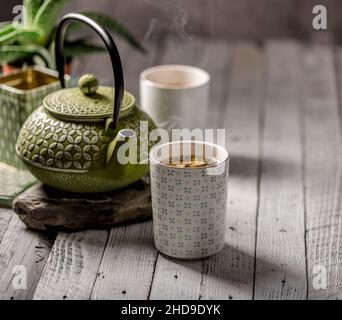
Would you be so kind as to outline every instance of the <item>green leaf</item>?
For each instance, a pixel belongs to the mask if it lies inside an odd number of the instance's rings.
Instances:
[[[64,53],[66,58],[73,58],[86,54],[96,53],[105,52],[105,48],[102,47],[94,44],[88,43],[82,40],[77,40],[79,41],[70,42],[66,42],[65,44]]]
[[[6,24],[1,26],[0,31],[0,39],[5,36],[15,31],[15,27],[14,27],[13,23],[6,23]]]
[[[127,42],[135,48],[139,50],[144,52],[146,51],[129,31],[119,23],[116,21],[111,17],[105,14],[100,13],[96,12],[86,11],[84,12],[80,12],[83,14],[94,20],[102,26],[109,31],[111,31],[117,34],[127,41]],[[73,28],[72,31],[73,31],[80,28],[81,26],[82,25],[78,26],[76,24],[72,24],[69,29]]]
[[[39,29],[35,28],[28,28],[16,26],[15,25],[14,29],[7,33],[6,32],[1,36],[0,37],[0,45],[11,44],[15,42],[20,42],[24,44],[35,43],[39,43],[42,38],[42,33]]]
[[[41,44],[44,37],[44,31],[38,28],[34,27],[17,27],[17,33],[15,37],[20,44],[33,44],[31,43],[37,44]]]
[[[45,0],[38,10],[35,16],[33,23],[36,27],[43,29],[45,33],[45,42],[48,38],[50,33],[54,28],[58,21],[60,15],[64,7],[67,3],[72,0]]]
[[[9,63],[19,59],[29,57],[36,56],[40,56],[45,62],[47,67],[51,66],[53,62],[53,59],[51,55],[48,50],[38,45],[4,45],[6,46],[1,46],[0,51],[0,63]]]
[[[32,25],[36,14],[41,6],[43,4],[44,0],[23,0],[23,4],[26,9],[26,22],[28,25]]]

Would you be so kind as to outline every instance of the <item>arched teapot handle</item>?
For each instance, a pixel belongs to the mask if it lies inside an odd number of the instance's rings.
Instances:
[[[116,45],[113,39],[107,30],[91,19],[81,14],[73,13],[69,13],[62,17],[56,31],[55,42],[55,51],[56,67],[59,74],[59,78],[62,88],[65,88],[64,69],[64,41],[66,29],[71,22],[82,22],[92,28],[102,39],[109,53],[112,65],[114,77],[114,84],[115,88],[114,95],[114,100],[113,121],[110,128],[114,129],[117,127],[124,90],[124,82],[122,65],[119,53]]]

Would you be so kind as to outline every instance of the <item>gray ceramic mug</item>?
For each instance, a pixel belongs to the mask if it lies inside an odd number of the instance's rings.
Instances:
[[[155,147],[150,154],[151,183],[152,195],[154,238],[156,248],[161,252],[172,257],[182,259],[196,259],[210,256],[220,251],[224,247],[225,227],[225,220],[227,208],[227,189],[229,165],[229,159],[228,152],[220,146],[202,142],[183,141],[163,144]],[[207,167],[189,168],[176,167],[165,164],[168,159],[179,159],[179,155],[193,155],[196,147],[203,151],[207,159],[207,151],[210,152],[210,158],[215,160],[214,164]]]

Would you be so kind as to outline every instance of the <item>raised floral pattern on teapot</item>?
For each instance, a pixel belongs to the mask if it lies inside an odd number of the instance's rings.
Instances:
[[[58,169],[77,170],[99,169],[105,165],[104,160],[100,159],[102,149],[107,147],[110,138],[106,136],[102,127],[95,124],[89,125],[85,123],[73,123],[61,121],[48,116],[49,115],[40,108],[32,114],[29,121],[25,124],[23,128],[17,144],[17,149],[25,161],[40,166]],[[68,159],[64,162],[62,159]]]
[[[102,87],[98,89],[97,93],[93,94],[91,99],[86,96],[77,88],[73,88],[66,90],[60,90],[49,95],[45,98],[43,103],[46,109],[52,114],[57,115],[55,116],[61,115],[65,118],[70,117],[74,118],[76,117],[93,118],[111,116],[113,113],[113,103],[111,99],[113,95],[113,89],[109,87]],[[125,91],[121,106],[121,113],[125,113],[125,110],[130,109],[134,106],[135,100],[133,96],[129,92]]]

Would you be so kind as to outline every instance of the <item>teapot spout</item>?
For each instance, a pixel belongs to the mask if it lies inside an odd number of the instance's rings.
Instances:
[[[131,129],[121,129],[118,133],[114,139],[109,143],[107,151],[107,162],[106,160],[107,165],[112,167],[116,165],[123,166],[129,163],[135,164],[137,160],[137,136],[135,131]]]

